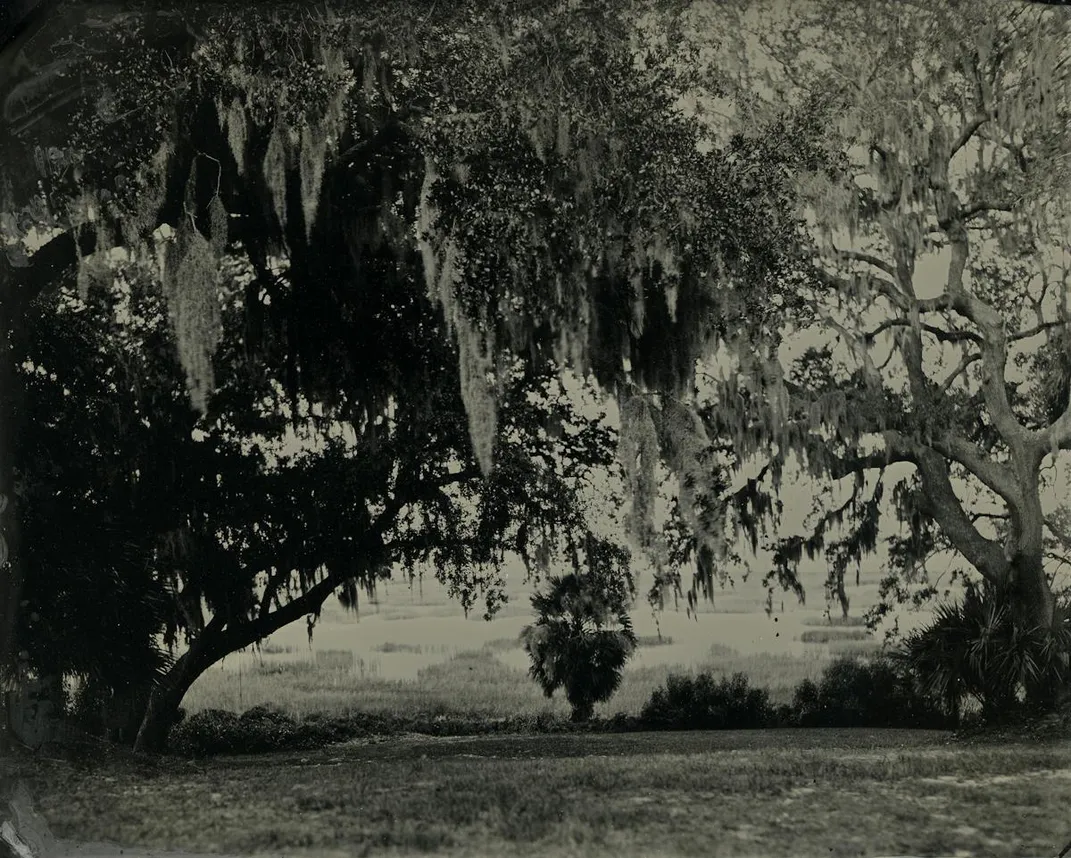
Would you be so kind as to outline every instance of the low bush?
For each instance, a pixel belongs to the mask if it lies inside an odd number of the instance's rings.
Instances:
[[[180,724],[173,728],[168,737],[168,748],[181,756],[199,756],[234,751],[239,743],[240,729],[240,720],[237,714],[225,710],[207,709],[189,716]]]
[[[196,757],[230,753],[240,754],[314,747],[349,738],[352,733],[335,719],[310,719],[300,723],[280,709],[267,705],[259,705],[248,710],[240,716],[228,711],[215,709],[204,710],[191,716],[171,730],[168,740],[168,749],[181,756]]]
[[[493,718],[480,715],[462,715],[355,713],[344,716],[311,715],[299,721],[273,707],[257,706],[241,715],[222,710],[204,710],[193,715],[171,732],[168,745],[170,753],[180,756],[192,757],[288,750],[307,750],[368,736],[383,737],[414,733],[431,736],[452,737],[491,735],[603,732],[628,732],[647,728],[642,719],[618,713],[609,719],[593,718],[585,722],[576,722],[564,717],[547,713]]]
[[[773,714],[767,689],[752,688],[745,674],[736,672],[731,678],[722,677],[718,682],[706,671],[694,677],[676,674],[669,676],[664,687],[655,690],[641,710],[640,721],[650,729],[752,729],[767,726]]]
[[[797,712],[792,706],[785,704],[781,704],[772,710],[767,725],[768,727],[783,728],[800,726]]]
[[[947,719],[932,701],[918,692],[910,676],[886,659],[880,658],[863,661],[850,658],[838,658],[827,667],[818,683],[808,680],[801,682],[794,691],[793,708],[797,723],[804,727],[938,728],[948,726]]]

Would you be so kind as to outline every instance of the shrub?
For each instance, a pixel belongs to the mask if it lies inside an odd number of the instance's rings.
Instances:
[[[605,722],[605,729],[609,732],[632,732],[643,728],[642,720],[624,713],[618,712]]]
[[[766,727],[772,715],[767,689],[751,688],[745,673],[736,673],[730,678],[722,677],[717,683],[707,671],[694,677],[677,674],[668,676],[664,688],[656,689],[641,710],[640,720],[647,726],[657,729],[748,729]]]
[[[796,712],[792,706],[785,704],[781,704],[773,710],[768,721],[767,726],[781,728],[798,726],[798,720]]]
[[[196,713],[188,717],[171,731],[168,738],[168,746],[174,752],[183,756],[203,756],[216,753],[225,753],[236,748],[240,731],[238,714],[224,710],[208,709]]]
[[[306,748],[326,744],[331,736],[346,732],[337,725],[320,721],[309,724],[301,724],[277,708],[267,705],[260,705],[251,708],[240,716],[228,711],[214,709],[204,710],[189,717],[171,731],[167,744],[171,751],[183,756],[203,756],[228,753],[254,753],[277,750]]]
[[[812,680],[808,678],[800,682],[794,691],[792,707],[796,720],[803,726],[816,726],[820,709],[820,697],[818,685]]]
[[[305,718],[300,725],[299,731],[301,743],[313,747],[319,747],[367,735],[367,731],[350,719],[328,716],[320,714],[312,714]]]
[[[293,746],[298,738],[299,726],[294,719],[277,708],[265,703],[251,708],[239,717],[239,734],[237,738],[238,746],[235,750],[241,753],[249,753],[270,750],[277,750]]]
[[[839,658],[827,666],[818,684],[819,712],[820,725],[830,727],[861,727],[894,726],[891,722],[898,714],[887,709],[887,700],[895,693],[890,684],[894,679],[885,671],[872,671],[870,664],[847,658]]]
[[[849,658],[838,658],[828,665],[818,683],[806,679],[796,687],[793,698],[793,708],[796,722],[803,727],[946,727],[946,720],[928,697],[918,692],[909,674],[892,661],[883,658],[861,661]]]

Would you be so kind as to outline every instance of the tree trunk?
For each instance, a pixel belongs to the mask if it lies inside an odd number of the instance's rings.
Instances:
[[[1016,607],[1017,619],[1026,626],[1048,629],[1052,627],[1055,609],[1055,598],[1044,569],[1042,557],[1029,557],[1021,555],[1013,560],[1009,576],[1010,594]]]
[[[570,701],[572,707],[571,716],[571,721],[575,723],[584,723],[590,721],[594,713],[594,701],[582,700],[574,703]]]
[[[134,744],[134,752],[157,752],[163,749],[170,729],[177,720],[178,708],[186,693],[199,676],[215,663],[229,654],[249,646],[308,614],[318,612],[326,600],[343,581],[339,578],[329,575],[300,596],[274,611],[250,621],[232,624],[218,617],[212,620],[196,638],[187,653],[177,660],[162,682],[153,689]]]
[[[15,341],[19,321],[13,314],[13,302],[10,288],[0,286],[0,393],[0,667],[11,674],[20,673],[18,634],[19,618],[23,600],[21,547],[19,538],[20,512],[15,491],[15,463],[17,447],[19,407],[21,398],[21,383],[16,367],[18,358]]]
[[[1055,611],[1055,598],[1045,572],[1042,558],[1020,556],[1013,560],[1009,578],[1009,594],[1016,624],[1022,629],[1041,629],[1047,632],[1052,629]],[[1044,674],[1037,680],[1025,683],[1026,701],[1028,705],[1042,711],[1051,710],[1059,696],[1060,691],[1051,674]]]
[[[220,656],[206,655],[199,641],[195,641],[191,649],[176,661],[163,680],[152,690],[134,742],[133,751],[138,752],[158,753],[164,750],[169,732],[178,720],[179,706],[191,686]]]

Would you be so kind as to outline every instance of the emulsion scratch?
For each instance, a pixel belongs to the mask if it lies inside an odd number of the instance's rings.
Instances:
[[[18,858],[40,858],[54,855],[56,842],[43,818],[33,809],[31,797],[24,784],[20,782],[14,788],[12,797],[9,799],[6,817],[0,827],[0,842],[5,850],[5,858],[7,852]]]

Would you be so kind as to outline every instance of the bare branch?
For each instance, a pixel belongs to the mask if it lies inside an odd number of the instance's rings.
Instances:
[[[277,599],[279,588],[285,578],[289,578],[292,573],[289,569],[284,572],[281,568],[277,568],[269,575],[269,579],[266,584],[259,608],[258,615],[261,618],[265,617],[269,612],[272,601]]]
[[[330,573],[300,596],[266,615],[250,620],[227,624],[227,629],[220,634],[222,646],[229,652],[233,652],[265,638],[276,631],[310,613],[316,613],[331,594],[344,583],[346,576]]]
[[[1032,328],[1008,336],[1008,341],[1011,342],[1030,338],[1049,329],[1068,325],[1071,320],[1058,320],[1039,324]]]
[[[922,324],[920,329],[933,335],[942,342],[961,342],[968,341],[981,343],[982,339],[979,335],[968,331],[949,331],[926,324]],[[908,326],[912,323],[906,319],[892,319],[884,322],[871,332],[864,334],[864,340],[869,343],[873,341],[875,337],[891,328]]]
[[[895,463],[915,463],[915,456],[908,450],[895,450],[886,446],[885,450],[863,455],[854,456],[849,458],[839,458],[833,459],[829,462],[828,473],[832,479],[837,480],[853,475],[876,469],[882,470]]]
[[[1054,537],[1066,550],[1071,551],[1071,533],[1053,516],[1044,517],[1044,523]]]
[[[855,275],[863,284],[889,300],[894,307],[903,311],[908,309],[909,299],[894,283],[883,278],[870,275]],[[819,269],[814,272],[816,278],[819,283],[845,295],[854,295],[859,291],[853,282],[843,277],[831,274]]]
[[[968,220],[982,213],[990,211],[1014,212],[1014,204],[1009,202],[1001,201],[995,201],[981,200],[964,207],[959,214],[964,220]]]
[[[917,308],[920,313],[941,312],[952,308],[952,296],[947,293],[942,294],[928,299],[922,299],[917,301]]]
[[[972,522],[976,522],[983,519],[1005,521],[1009,519],[1009,513],[975,512],[969,516]]]
[[[1016,417],[1009,402],[1005,382],[1005,371],[1007,359],[1007,337],[1004,319],[994,307],[967,291],[963,284],[963,272],[970,252],[965,231],[960,223],[950,225],[948,232],[952,252],[947,277],[946,293],[951,309],[977,326],[982,331],[981,350],[983,368],[982,391],[991,422],[1003,439],[1011,445],[1026,440],[1029,434]]]
[[[1071,399],[1068,404],[1058,418],[1044,430],[1042,430],[1040,439],[1043,445],[1051,449],[1056,448],[1062,450],[1071,449]]]
[[[823,322],[838,333],[858,359],[863,369],[868,384],[872,387],[881,388],[881,375],[875,366],[867,348],[868,341],[851,331],[834,319],[827,313],[820,311],[820,317]]]
[[[877,257],[867,253],[859,251],[847,249],[841,250],[834,247],[832,252],[839,258],[845,260],[862,262],[877,268],[895,279],[896,273],[892,265]]]
[[[971,118],[965,125],[958,136],[951,144],[948,156],[950,158],[956,154],[971,138],[975,133],[989,118],[985,113],[978,113]]]
[[[941,385],[941,392],[946,393],[957,378],[966,371],[969,366],[976,361],[981,359],[981,354],[977,352],[966,354],[956,368],[945,380]]]
[[[926,512],[933,517],[952,545],[985,577],[994,582],[1002,580],[1009,566],[1001,544],[985,537],[979,532],[965,511],[952,486],[947,460],[936,450],[914,445],[898,433],[886,432],[887,442],[895,447],[914,448],[919,472],[922,478],[925,491]]]

